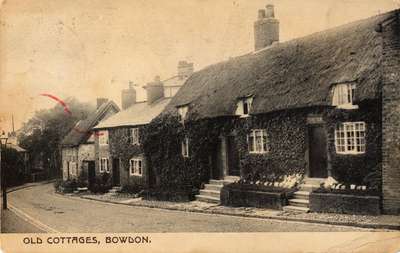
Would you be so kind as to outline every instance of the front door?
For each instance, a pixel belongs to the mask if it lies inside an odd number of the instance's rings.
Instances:
[[[228,165],[227,171],[227,175],[232,176],[240,176],[239,161],[239,156],[236,144],[235,137],[236,136],[227,136],[226,140],[227,142],[227,167]]]
[[[116,186],[120,185],[120,171],[119,160],[118,158],[114,158],[113,160],[112,167],[113,172],[112,170],[113,185]]]
[[[96,180],[95,169],[95,162],[93,161],[87,161],[88,171],[88,183],[89,189],[92,189],[94,185]]]
[[[318,178],[327,178],[327,140],[325,130],[322,125],[313,125],[309,127],[309,177]]]

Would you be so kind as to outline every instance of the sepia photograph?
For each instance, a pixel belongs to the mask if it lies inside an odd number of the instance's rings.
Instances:
[[[266,232],[280,244],[288,244],[279,237],[287,235],[299,244],[309,234],[306,252],[400,252],[400,0],[250,0],[174,0],[170,1],[130,0],[2,0],[0,10],[0,54],[1,232],[0,249],[10,253],[2,245],[15,239],[26,250],[52,245],[143,245],[165,242],[173,233],[187,242],[196,237],[203,246],[228,249],[246,235],[263,250],[262,235]],[[311,251],[313,235],[321,245],[318,250]],[[204,248],[185,248],[181,252],[203,252]],[[361,235],[377,236],[372,243]],[[242,248],[231,248],[229,252],[244,252]],[[273,252],[286,252],[274,248],[267,248]]]

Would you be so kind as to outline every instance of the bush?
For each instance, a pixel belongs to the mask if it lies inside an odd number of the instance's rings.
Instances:
[[[292,189],[280,187],[272,186],[268,186],[257,184],[234,183],[233,183],[231,184],[225,185],[224,188],[229,189],[239,190],[246,191],[251,191],[270,192],[278,192],[276,193],[285,192],[289,192],[293,191]]]
[[[186,202],[191,201],[195,199],[195,196],[198,192],[190,187],[186,188],[188,189],[162,189],[164,190],[158,189],[148,189],[143,191],[141,195],[144,199],[148,200],[167,201],[182,202]]]
[[[123,185],[121,191],[123,193],[137,194],[138,193],[142,191],[143,190],[143,186],[135,184],[132,184],[128,185]]]
[[[366,196],[380,196],[380,192],[375,189],[359,190],[361,189],[336,189],[320,187],[320,188],[313,190],[313,192],[318,193],[324,193],[343,194],[347,195]]]
[[[111,182],[111,178],[109,174],[108,173],[104,173],[99,176],[97,176],[93,185],[92,185],[90,190],[95,193],[104,193],[108,192],[108,190],[112,188]]]

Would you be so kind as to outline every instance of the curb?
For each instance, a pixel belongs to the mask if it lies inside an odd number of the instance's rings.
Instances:
[[[319,224],[333,225],[340,226],[354,227],[376,229],[400,230],[400,225],[385,224],[367,223],[345,222],[336,221],[320,220],[308,219],[285,217],[271,216],[267,216],[236,213],[232,213],[215,210],[204,210],[184,209],[172,207],[163,207],[148,205],[129,203],[123,203],[110,200],[104,200],[96,199],[84,196],[77,196],[82,199],[90,200],[107,203],[117,204],[129,206],[133,206],[150,208],[161,209],[176,211],[180,211],[197,213],[212,214],[216,214],[230,216],[252,218],[265,219],[287,221],[291,221],[308,223]]]
[[[54,182],[56,180],[50,180],[46,181],[34,183],[30,183],[29,185],[23,185],[10,188],[7,191],[7,193],[9,193],[19,190],[32,187],[40,185],[49,184]]]

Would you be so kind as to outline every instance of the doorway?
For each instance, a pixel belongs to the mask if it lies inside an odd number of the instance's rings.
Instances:
[[[309,177],[314,178],[325,178],[328,176],[327,165],[327,139],[325,130],[322,125],[310,125],[308,134],[309,138]]]
[[[93,187],[95,183],[96,179],[95,166],[95,162],[93,161],[86,161],[88,170],[88,185],[89,189],[93,189]]]
[[[112,162],[112,175],[113,185],[115,186],[119,186],[120,184],[120,162],[119,158],[114,158]]]
[[[227,136],[226,140],[227,152],[227,171],[226,176],[240,176],[239,159],[239,154],[237,148],[235,137],[235,136],[231,135],[233,136]]]

